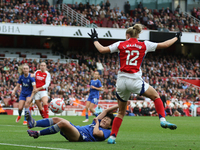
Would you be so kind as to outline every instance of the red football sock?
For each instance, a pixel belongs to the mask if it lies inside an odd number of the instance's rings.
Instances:
[[[48,105],[44,105],[44,110],[47,114],[48,112]]]
[[[40,110],[40,113],[43,119],[45,117],[45,113],[44,110]]]
[[[115,117],[113,121],[112,130],[110,135],[115,136],[116,138],[117,135],[122,122],[122,119],[118,117]]]
[[[165,119],[165,112],[162,100],[159,98],[158,98],[154,100],[155,108],[159,116],[159,118],[164,117]]]
[[[49,113],[48,105],[44,105],[45,116],[43,117],[48,118],[49,118],[48,112]]]

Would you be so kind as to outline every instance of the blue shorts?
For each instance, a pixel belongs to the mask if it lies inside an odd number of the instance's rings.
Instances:
[[[98,98],[91,96],[89,96],[87,100],[88,101],[96,105],[98,105]]]
[[[20,94],[19,100],[23,100],[26,101],[26,98],[31,96],[31,94]]]

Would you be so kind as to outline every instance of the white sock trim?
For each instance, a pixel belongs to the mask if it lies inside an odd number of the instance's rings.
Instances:
[[[110,135],[112,136],[108,137],[115,140],[116,138],[117,137]]]
[[[163,117],[160,118],[161,123],[162,121],[166,121],[167,120]]]

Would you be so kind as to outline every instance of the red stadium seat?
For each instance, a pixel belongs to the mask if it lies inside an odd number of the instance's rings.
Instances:
[[[26,54],[21,54],[21,57],[26,58]]]
[[[189,109],[188,107],[187,109],[183,109],[184,113],[185,111],[186,116],[191,116]]]
[[[111,20],[109,20],[108,23],[107,27],[108,27],[112,28],[113,26],[113,24]]]
[[[0,57],[5,57],[5,54],[0,54]]]
[[[197,107],[197,114],[199,117],[200,113],[200,107]]]
[[[47,58],[47,55],[42,55],[41,58]]]

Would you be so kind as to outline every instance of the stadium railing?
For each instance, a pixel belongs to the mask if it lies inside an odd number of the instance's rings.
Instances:
[[[78,13],[78,12],[75,11],[71,8],[65,4],[62,4],[62,10],[65,16],[66,15],[68,17],[70,17],[72,21],[76,19],[77,23],[81,25],[82,26],[86,27],[97,28],[97,25],[93,24],[90,24],[90,21],[84,17],[83,16],[83,15]]]
[[[38,58],[34,57],[36,58],[32,57],[27,57],[24,59],[29,59],[34,60],[34,59],[38,62],[41,60],[53,60],[54,62],[58,62],[59,59],[59,62],[64,64],[67,63],[71,63],[72,61],[78,63],[79,62],[78,59],[66,59],[52,58],[51,57],[47,58]],[[10,58],[11,60],[16,59],[17,61],[21,61],[25,58],[21,57],[7,57]],[[4,61],[2,60],[6,58],[6,57],[0,57],[0,61]]]

